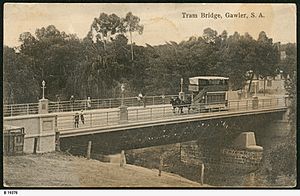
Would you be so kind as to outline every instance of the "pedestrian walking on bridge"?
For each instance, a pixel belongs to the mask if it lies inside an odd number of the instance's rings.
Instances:
[[[146,102],[145,95],[144,95],[140,92],[138,96],[138,99],[141,103],[142,101],[143,106],[146,107]]]
[[[78,128],[79,126],[78,127],[79,123],[79,115],[76,111],[76,113],[74,117],[74,124],[75,128]]]
[[[82,124],[84,124],[84,117],[83,110],[81,110],[80,117]]]

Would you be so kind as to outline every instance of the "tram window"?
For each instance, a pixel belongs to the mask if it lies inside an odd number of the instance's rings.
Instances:
[[[221,102],[225,100],[225,95],[223,94],[217,94],[215,95],[211,95],[207,96],[207,101],[208,103]]]
[[[209,81],[207,80],[201,80],[200,79],[199,84],[204,86],[209,85]]]
[[[219,85],[219,80],[210,80],[210,84],[213,85]]]

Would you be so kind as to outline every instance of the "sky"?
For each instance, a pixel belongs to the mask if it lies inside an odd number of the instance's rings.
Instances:
[[[268,37],[273,38],[273,42],[290,43],[296,43],[296,4],[220,4],[196,3],[198,4],[184,3],[147,4],[119,3],[115,4],[109,3],[83,3],[79,4],[63,3],[4,3],[4,44],[11,47],[20,46],[18,39],[20,34],[24,32],[29,32],[33,34],[37,28],[47,27],[49,25],[54,25],[58,30],[77,35],[81,39],[86,36],[95,17],[99,17],[100,13],[104,12],[108,14],[114,13],[120,17],[124,17],[130,11],[141,19],[140,23],[144,25],[144,30],[142,36],[135,32],[133,35],[133,40],[136,44],[141,45],[147,44],[154,45],[164,44],[165,42],[172,41],[179,42],[187,39],[192,36],[201,36],[204,29],[209,27],[215,30],[220,34],[225,29],[230,36],[236,31],[243,35],[247,31],[253,38],[257,39],[259,32],[265,31]],[[220,14],[223,19],[201,18],[201,13],[216,14]],[[225,18],[226,13],[236,14],[239,13],[246,14],[249,18]],[[198,18],[183,18],[183,12],[191,14],[196,14]],[[258,16],[255,18],[250,18],[251,12]],[[260,13],[265,17],[258,17]]]

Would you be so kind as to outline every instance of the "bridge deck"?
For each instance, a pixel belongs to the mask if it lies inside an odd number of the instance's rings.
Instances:
[[[180,123],[183,122],[204,120],[218,118],[224,118],[233,116],[250,115],[258,114],[262,113],[279,112],[286,110],[286,101],[284,97],[279,98],[268,98],[256,100],[251,99],[233,100],[229,101],[225,111],[218,107],[215,112],[207,112],[192,110],[189,114],[186,106],[184,109],[184,114],[174,113],[172,105],[168,104],[154,105],[145,107],[141,106],[128,107],[128,116],[127,120],[121,120],[120,108],[101,109],[93,110],[87,110],[83,112],[84,118],[84,123],[79,119],[79,127],[75,128],[75,122],[74,118],[75,112],[62,112],[47,114],[39,114],[20,116],[5,117],[3,121],[8,121],[31,118],[38,118],[41,116],[56,116],[56,128],[61,133],[61,137],[66,137],[102,132],[106,132],[136,128],[141,127],[154,126],[164,124]]]
[[[123,130],[141,128],[161,125],[181,123],[185,122],[189,122],[203,120],[207,120],[224,118],[228,118],[238,116],[252,115],[259,114],[267,113],[282,112],[286,111],[287,108],[284,106],[280,107],[266,108],[255,109],[247,111],[236,110],[230,111],[222,111],[206,113],[184,114],[179,115],[177,114],[163,118],[159,118],[150,120],[130,121],[123,123],[119,123],[111,125],[107,125],[91,127],[86,126],[79,128],[65,129],[60,131],[61,137],[69,137],[83,135],[99,133],[103,133]]]

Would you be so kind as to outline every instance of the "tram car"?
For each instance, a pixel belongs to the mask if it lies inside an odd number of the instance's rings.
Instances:
[[[193,110],[202,111],[227,110],[228,98],[228,91],[229,87],[228,82],[229,78],[225,77],[215,76],[200,76],[196,77],[193,77],[189,78],[189,84],[188,89],[192,97],[191,104],[191,109]]]

